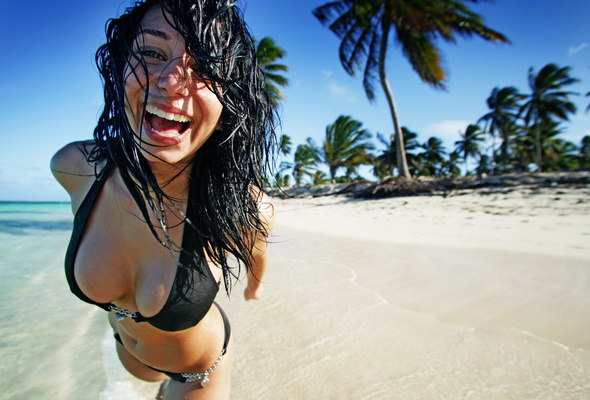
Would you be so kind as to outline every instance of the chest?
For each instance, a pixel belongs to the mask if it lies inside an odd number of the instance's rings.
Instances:
[[[74,276],[81,291],[92,300],[99,303],[116,303],[119,307],[139,311],[146,316],[154,315],[162,308],[168,297],[176,275],[178,260],[178,252],[172,251],[161,244],[151,231],[143,216],[136,205],[117,197],[108,182],[97,199],[87,221],[78,249],[74,266]],[[169,223],[168,236],[176,249],[182,244],[184,223],[180,215],[176,216],[171,214],[166,216]],[[157,218],[150,214],[154,228],[160,239],[166,241],[166,236]]]

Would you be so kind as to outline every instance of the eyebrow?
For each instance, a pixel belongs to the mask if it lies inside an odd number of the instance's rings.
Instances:
[[[147,34],[166,40],[171,40],[170,36],[166,33],[162,31],[154,29],[147,28],[140,31],[138,36],[142,34]]]

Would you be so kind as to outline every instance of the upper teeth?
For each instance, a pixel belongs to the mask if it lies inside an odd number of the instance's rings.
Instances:
[[[146,105],[146,111],[159,117],[167,119],[173,121],[175,121],[183,123],[190,122],[191,119],[187,116],[178,114],[169,113],[162,110],[152,105]]]

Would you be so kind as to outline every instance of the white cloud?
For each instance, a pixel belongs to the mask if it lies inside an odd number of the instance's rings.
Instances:
[[[589,45],[590,44],[585,42],[576,47],[570,47],[568,51],[568,56],[574,55],[575,54],[579,52],[583,49],[589,46]]]
[[[429,136],[434,136],[439,138],[449,146],[453,146],[455,141],[459,139],[461,134],[464,133],[467,127],[471,122],[462,120],[448,120],[428,125],[425,130],[424,133]]]
[[[349,103],[354,103],[358,102],[358,96],[350,91],[347,87],[340,84],[339,82],[332,78],[332,71],[326,70],[322,70],[322,75],[324,76],[324,80],[327,89],[331,97],[343,100]]]
[[[330,90],[331,93],[335,95],[341,95],[346,93],[347,91],[346,87],[339,85],[336,81],[332,80],[331,80],[329,84]]]

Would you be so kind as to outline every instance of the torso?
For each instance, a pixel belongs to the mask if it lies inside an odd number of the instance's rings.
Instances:
[[[75,280],[83,293],[97,303],[113,303],[124,309],[138,311],[145,317],[157,315],[168,299],[177,272],[178,254],[173,257],[168,249],[161,245],[149,229],[138,207],[132,198],[115,169],[108,177],[94,205],[76,254],[74,269]],[[217,313],[209,311],[195,327],[177,332],[165,332],[146,323],[137,323],[128,318],[117,322],[113,314],[109,318],[114,330],[120,334],[127,351],[146,364],[163,370],[183,372],[199,363],[205,366],[211,363],[210,357],[205,356],[205,350],[218,347],[220,328]],[[91,173],[77,184],[78,190],[72,191],[72,202],[74,214],[94,181],[93,168],[89,166]],[[184,224],[181,217],[168,213],[169,234],[174,243],[182,243]],[[221,276],[221,270],[208,261],[209,270],[217,282]],[[186,208],[186,202],[177,204]],[[156,226],[157,221],[154,217],[153,221]]]

